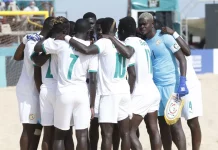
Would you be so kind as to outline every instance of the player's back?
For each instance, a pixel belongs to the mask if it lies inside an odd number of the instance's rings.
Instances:
[[[97,56],[95,55],[85,55],[73,49],[66,41],[60,40],[55,40],[51,38],[49,38],[43,43],[46,53],[55,54],[57,54],[58,58],[58,94],[61,94],[65,92],[73,91],[84,92],[88,92],[86,81],[86,79],[88,72],[91,67],[92,63],[92,61],[96,56],[96,64],[94,64],[94,65],[96,69],[97,61]],[[79,39],[78,39],[74,37],[76,40],[86,45],[90,45],[90,42]]]
[[[108,39],[103,38],[94,43],[99,49],[99,70],[98,74],[99,90],[101,95],[121,94],[124,94],[129,93],[129,86],[126,77],[127,68],[128,66],[131,62],[120,54],[119,54],[113,43]]]
[[[26,94],[30,94],[37,95],[38,93],[35,85],[34,76],[34,64],[31,60],[31,56],[34,50],[34,46],[36,45],[36,42],[32,41],[28,41],[25,46],[24,53],[23,65],[21,74],[19,80],[17,84],[17,90]]]
[[[153,78],[156,85],[168,85],[172,84],[176,82],[179,76],[178,67],[176,61],[176,59],[172,51],[171,50],[171,45],[167,43],[171,43],[173,47],[174,44],[171,40],[170,35],[163,34],[162,35],[160,30],[157,30],[156,34],[155,35],[152,39],[146,40],[147,43],[151,51],[152,60],[153,72],[154,77]],[[175,49],[178,49],[176,46]],[[174,45],[177,46],[177,45],[178,44]]]
[[[126,45],[134,48],[135,52],[133,56],[131,57],[135,57],[135,64],[136,78],[135,87],[133,93],[134,94],[143,94],[145,90],[145,88],[149,87],[152,91],[152,87],[156,88],[153,81],[153,72],[151,58],[151,53],[150,49],[145,41],[137,37],[128,37],[125,41]]]

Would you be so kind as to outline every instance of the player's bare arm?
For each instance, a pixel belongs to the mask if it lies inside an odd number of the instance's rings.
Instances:
[[[49,54],[50,55],[46,55],[44,52],[40,54],[35,52],[31,55],[32,62],[33,61],[37,66],[41,66],[45,64],[45,62],[52,56]]]
[[[90,72],[89,75],[90,79],[89,77],[89,82],[90,96],[90,108],[92,112],[91,111],[92,115],[91,117],[94,118],[94,108],[96,93],[96,87],[97,83],[96,78],[97,73],[95,72]]]
[[[44,40],[39,41],[35,46],[34,49],[35,52],[44,52],[43,45]]]
[[[39,93],[40,91],[40,86],[42,85],[41,72],[41,67],[38,66],[34,66],[34,79],[36,87],[38,91]]]
[[[69,43],[72,47],[73,47],[78,51],[84,54],[89,55],[94,54],[98,54],[99,52],[98,48],[97,46],[92,44],[93,45],[87,46],[79,42],[72,38],[70,38]],[[65,38],[66,40],[67,42],[68,40],[66,38],[67,36]]]
[[[179,50],[173,54],[175,55],[175,56],[179,62],[180,68],[180,72],[181,76],[185,76],[184,77],[186,76],[187,64],[186,60],[183,53],[182,52],[181,48],[180,50]]]
[[[127,68],[128,72],[128,77],[129,75],[128,82],[130,86],[130,93],[132,94],[133,91],[135,86],[136,77],[135,66],[131,66]]]
[[[103,35],[103,37],[109,38],[115,46],[117,49],[119,53],[120,53],[125,57],[129,59],[133,55],[135,51],[132,47],[123,45],[122,43],[117,40],[114,36],[108,35]]]
[[[169,34],[173,36],[177,42],[179,46],[180,46],[182,51],[185,56],[190,56],[191,54],[191,53],[190,49],[188,45],[180,35],[179,37],[179,34],[175,31],[172,29],[168,27],[162,27],[162,33]]]
[[[21,43],[16,50],[14,56],[14,60],[18,61],[23,60],[24,56],[24,54],[25,44],[23,43]]]

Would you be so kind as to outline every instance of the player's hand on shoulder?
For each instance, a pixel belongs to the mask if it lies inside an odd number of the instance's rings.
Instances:
[[[168,34],[173,35],[174,32],[176,32],[172,29],[168,27],[162,27],[161,32],[163,34]]]

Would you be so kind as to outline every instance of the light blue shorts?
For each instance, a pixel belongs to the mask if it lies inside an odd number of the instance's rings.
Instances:
[[[157,87],[159,91],[161,96],[161,100],[160,102],[158,116],[164,116],[164,111],[167,104],[168,100],[172,94],[176,92],[177,91],[177,87],[179,87],[175,84],[170,84],[172,85],[162,86],[157,86]]]

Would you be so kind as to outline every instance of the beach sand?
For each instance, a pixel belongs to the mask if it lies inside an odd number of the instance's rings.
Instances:
[[[200,117],[200,123],[202,131],[202,141],[201,150],[217,150],[218,148],[218,90],[218,75],[207,74],[203,75],[198,76],[200,80],[202,85],[203,103],[203,117]],[[5,88],[0,88],[0,98],[1,102],[0,107],[0,150],[19,150],[19,140],[22,129],[22,127],[19,121],[18,107],[17,102],[16,96],[15,87],[9,87]],[[145,150],[149,150],[150,148],[149,140],[145,125],[143,121],[140,126],[140,140]],[[191,134],[189,129],[184,119],[182,119],[183,124],[183,128],[185,132],[187,144],[187,150],[191,150]],[[173,150],[176,150],[175,146],[173,146]],[[99,146],[100,148],[101,139],[99,142]],[[40,144],[38,150],[40,150],[41,145]],[[74,138],[75,144],[76,144],[75,136]]]

